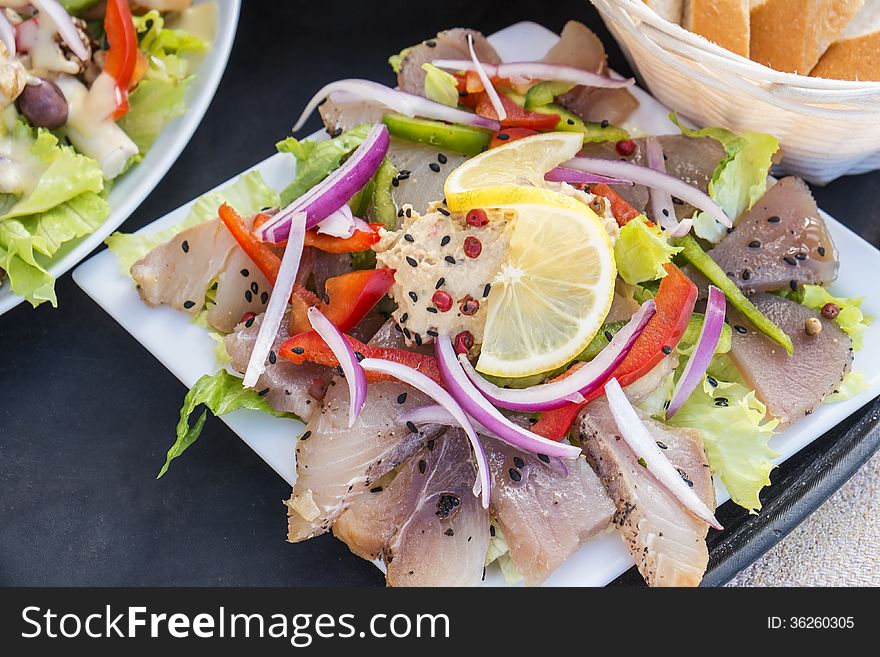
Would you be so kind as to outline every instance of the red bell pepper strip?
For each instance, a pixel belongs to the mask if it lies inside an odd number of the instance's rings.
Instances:
[[[605,198],[610,202],[612,214],[620,227],[622,227],[635,218],[642,214],[618,194],[608,185],[604,183],[599,183],[592,186],[592,193]]]
[[[649,372],[676,347],[687,327],[697,298],[697,286],[677,267],[669,262],[665,267],[668,275],[661,280],[659,289],[655,298],[656,312],[623,361],[609,378],[616,378],[622,387],[630,385]],[[587,403],[604,393],[604,386],[587,397],[585,402],[568,404],[560,408],[544,413],[532,429],[536,433],[552,440],[561,440],[569,431],[574,420]]]
[[[533,135],[538,134],[538,132],[529,128],[504,128],[493,134],[488,147],[490,149]]]
[[[508,116],[501,123],[502,127],[515,127],[528,128],[539,131],[553,131],[560,121],[560,116],[556,114],[548,114],[526,111],[503,93],[498,95]],[[487,94],[482,92],[476,105],[476,113],[482,117],[497,120],[498,116]]]
[[[279,347],[278,355],[296,364],[310,362],[329,367],[337,367],[340,363],[321,337],[314,330],[291,337]],[[429,377],[439,384],[443,385],[438,366],[434,357],[400,349],[376,347],[365,344],[346,334],[345,338],[355,352],[369,358],[380,358],[408,366]],[[390,380],[390,376],[378,373],[366,372],[368,381]]]
[[[327,253],[337,254],[346,253],[353,253],[368,250],[380,240],[379,229],[385,225],[380,223],[370,223],[370,231],[357,230],[349,238],[342,238],[318,233],[316,227],[306,232],[304,246],[311,246]]]
[[[127,0],[108,0],[104,23],[104,27],[109,47],[105,60],[104,71],[115,80],[117,91],[117,105],[111,116],[115,121],[125,115],[129,110],[128,92],[132,84],[138,63],[138,41],[131,12]]]
[[[328,279],[325,284],[326,297],[329,297],[329,303],[323,301],[319,310],[344,333],[354,328],[385,295],[393,284],[395,271],[390,269],[375,269],[355,271]]]

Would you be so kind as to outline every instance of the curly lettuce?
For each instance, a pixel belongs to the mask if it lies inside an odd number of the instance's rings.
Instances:
[[[426,74],[424,85],[424,89],[426,97],[433,101],[438,102],[451,107],[457,107],[459,102],[458,83],[454,76],[447,72],[429,63],[423,63],[422,68]]]
[[[778,140],[771,135],[752,132],[738,134],[723,128],[690,129],[681,124],[674,112],[669,116],[685,136],[697,138],[704,137],[715,139],[724,148],[726,156],[717,166],[708,185],[708,193],[734,221],[751,208],[765,193],[767,179],[774,155],[779,149]],[[694,219],[694,231],[700,237],[715,244],[726,235],[726,228],[705,212],[699,212]]]
[[[656,225],[649,225],[645,216],[638,216],[620,229],[619,237],[614,246],[614,254],[617,265],[618,273],[625,282],[632,285],[662,278],[667,274],[664,267],[682,249],[670,245],[660,227]]]

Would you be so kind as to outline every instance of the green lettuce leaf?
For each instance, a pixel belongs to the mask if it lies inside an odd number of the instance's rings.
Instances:
[[[723,128],[709,128],[695,130],[682,126],[674,112],[669,117],[679,128],[683,134],[689,137],[707,137],[717,140],[725,150],[726,156],[715,169],[708,186],[709,195],[717,202],[734,221],[751,208],[765,193],[767,178],[774,154],[779,150],[778,140],[771,135],[749,132],[738,134]],[[694,230],[699,237],[717,244],[726,234],[726,228],[705,212],[696,214],[694,221]]]
[[[241,216],[250,216],[267,207],[276,207],[279,203],[278,194],[266,184],[259,172],[253,171],[239,177],[236,182],[222,189],[206,193],[196,200],[186,217],[180,224],[164,230],[153,233],[139,233],[133,234],[115,233],[109,236],[105,241],[110,251],[115,255],[120,266],[120,272],[128,277],[132,265],[143,257],[152,249],[168,241],[183,230],[216,217],[218,208],[224,203],[229,203]]]
[[[864,371],[858,370],[850,370],[846,375],[835,391],[825,400],[830,403],[846,401],[868,389],[869,385],[866,379]]]
[[[180,412],[180,420],[177,426],[177,439],[167,453],[166,460],[157,477],[161,478],[167,471],[171,461],[183,454],[199,438],[207,417],[207,410],[203,411],[194,423],[190,425],[190,417],[199,405],[204,404],[216,417],[243,408],[262,411],[277,417],[292,417],[290,414],[279,412],[272,408],[266,400],[251,388],[243,388],[241,380],[222,369],[214,374],[201,377],[187,394]]]
[[[459,95],[456,77],[445,71],[429,63],[424,63],[421,68],[426,72],[426,76],[424,84],[424,89],[426,97],[433,101],[438,102],[451,107],[457,107],[459,102]]]
[[[290,137],[276,144],[278,152],[293,154],[297,161],[296,178],[281,193],[281,205],[288,205],[317,184],[341,165],[343,159],[359,146],[365,139],[371,126],[363,124],[345,132],[334,138],[320,141],[310,140],[300,140]]]
[[[701,432],[710,466],[713,472],[720,476],[735,503],[755,514],[761,507],[759,492],[770,483],[769,473],[775,467],[772,460],[778,456],[768,445],[778,423],[775,419],[764,422],[767,408],[756,397],[754,392],[739,383],[718,380],[715,388],[705,378],[702,387],[698,387],[678,412],[667,422],[674,426],[694,428]]]
[[[400,53],[393,55],[388,58],[388,63],[392,68],[395,73],[399,73],[403,61],[406,56],[413,47],[407,47],[400,51]]]
[[[614,247],[614,252],[618,273],[625,282],[633,285],[646,281],[655,280],[666,276],[664,265],[670,262],[672,257],[682,250],[681,248],[670,246],[659,225],[649,226],[644,216],[639,216],[620,229],[620,235]]]
[[[485,566],[489,566],[493,563],[497,563],[501,571],[507,585],[514,585],[520,582],[523,578],[509,556],[509,547],[503,535],[501,528],[494,522],[492,524],[493,530],[490,534],[490,539],[485,562]]]
[[[834,322],[852,339],[854,350],[860,350],[863,345],[863,334],[874,318],[862,314],[861,307],[864,297],[850,298],[833,296],[827,289],[819,285],[806,284],[796,292],[788,292],[784,295],[810,308],[819,310],[827,304],[832,303],[838,306],[840,311]]]

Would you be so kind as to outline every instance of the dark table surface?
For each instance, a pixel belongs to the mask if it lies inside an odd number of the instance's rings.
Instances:
[[[59,308],[21,306],[0,318],[0,345],[5,356],[0,374],[0,585],[382,585],[384,579],[373,565],[352,556],[343,544],[327,536],[291,546],[285,541],[287,485],[218,419],[209,420],[201,440],[159,483],[154,479],[172,440],[185,387],[88,297],[66,275],[58,283]],[[322,83],[342,77],[363,77],[391,83],[386,57],[447,27],[465,25],[489,33],[521,20],[534,20],[558,32],[567,19],[578,19],[598,31],[609,49],[612,66],[623,72],[629,69],[587,0],[558,0],[554,2],[453,0],[436,3],[371,2],[317,3],[246,0],[228,68],[208,114],[176,165],[122,228],[132,232],[273,153],[273,143],[287,135],[303,104]],[[880,242],[880,204],[876,196],[880,173],[844,179],[814,191],[821,206],[874,244]],[[319,127],[315,117],[303,134]]]

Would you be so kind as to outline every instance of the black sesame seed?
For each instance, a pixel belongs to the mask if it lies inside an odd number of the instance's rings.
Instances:
[[[295,354],[300,355],[304,354],[304,350],[305,351],[303,347],[294,347],[291,351]]]
[[[505,133],[500,133],[496,135],[497,140],[506,141],[510,138],[509,134]]]
[[[743,334],[743,335],[747,333],[747,329],[744,326],[736,324],[738,325],[734,325],[734,329],[738,332],[737,333]]]
[[[451,537],[454,536],[454,531],[452,528],[448,528],[448,529],[444,531],[444,535]]]
[[[778,216],[773,215],[775,216],[768,217],[767,221],[770,223],[779,223],[782,219]]]
[[[718,384],[718,382],[715,378],[710,375],[707,375],[707,381],[711,387],[715,388]]]
[[[447,210],[441,207],[437,207],[437,211],[441,213],[442,215],[446,216],[450,216],[451,213]]]
[[[669,355],[672,351],[672,347],[666,345],[662,347],[662,350],[664,354]]]
[[[603,129],[609,127],[610,123],[607,119],[603,119],[600,124]]]
[[[525,464],[523,460],[520,457],[516,456],[513,459],[514,464],[516,468],[520,469],[524,468]]]
[[[345,378],[345,374],[341,366],[341,365],[335,368],[336,373],[341,377]]]
[[[664,443],[660,441],[656,441],[657,446],[661,449],[668,449],[668,446]]]
[[[184,240],[181,245],[182,250],[185,254],[189,252],[189,244],[187,240]]]
[[[322,298],[323,298],[324,303],[328,305],[330,304],[330,298],[329,293],[325,292]]]
[[[404,239],[409,242],[412,243],[415,241],[413,236],[410,234],[408,233],[404,235]]]
[[[406,256],[406,262],[412,267],[417,267],[418,265],[417,261],[412,257],[410,256]]]
[[[405,214],[407,218],[411,218],[412,214],[412,209],[411,207],[407,207],[405,210]]]
[[[573,126],[575,125],[575,121],[573,119],[569,118],[568,120],[567,118],[567,124]]]
[[[824,257],[826,252],[825,247],[821,246],[820,245],[817,249],[817,251],[820,256],[820,257]]]
[[[449,255],[448,255],[443,259],[447,262],[451,264],[456,264],[456,260],[453,256]]]
[[[441,279],[440,277],[435,285],[435,290],[437,290],[441,287],[442,287],[445,282],[445,278],[441,276]]]
[[[312,434],[312,430],[307,430],[301,435],[300,440],[303,441],[307,440]]]
[[[274,365],[277,361],[277,357],[275,352],[274,350],[270,350],[268,357],[268,359],[269,363]]]
[[[418,301],[418,296],[415,291],[411,291],[407,295],[412,299],[413,303]]]
[[[800,261],[806,260],[807,258],[807,254],[803,252],[798,252],[800,253],[795,254],[795,258]]]
[[[435,443],[434,439],[432,439],[427,442],[426,446],[429,451],[433,451],[435,444]]]
[[[398,177],[394,177],[393,179],[392,177],[391,183],[393,187],[398,187],[400,183],[400,181]]]
[[[240,270],[240,274],[244,277],[248,277],[249,275],[249,270],[246,268],[244,268]]]
[[[717,407],[728,407],[729,403],[728,399],[724,397],[718,397],[714,399],[714,405]]]
[[[411,433],[418,433],[418,429],[415,424],[411,421],[406,421],[406,426]]]
[[[493,537],[496,535],[496,531],[494,525],[490,524],[490,527],[489,532],[491,537]]]
[[[424,474],[427,468],[427,464],[425,460],[421,458],[418,462],[418,467],[420,474]]]
[[[404,313],[400,318],[400,323],[405,323],[408,319],[408,313]]]
[[[264,396],[269,392],[269,388],[268,387],[258,392],[259,397],[260,396]]]
[[[414,341],[416,342],[417,346],[422,346],[423,342],[421,337],[419,333],[415,333],[413,337],[414,337]]]
[[[436,42],[433,40],[429,40],[425,42],[425,45],[432,48],[436,47]]]
[[[796,259],[790,256],[784,256],[783,259],[786,263],[787,264],[791,266],[795,266],[797,263]]]
[[[250,286],[250,288],[253,293],[254,294],[258,294],[259,290],[259,286],[256,282],[252,282]]]
[[[757,249],[761,247],[761,242],[758,240],[753,240],[747,245],[752,249]]]
[[[338,127],[328,134],[333,138],[339,137],[343,132],[343,129],[340,127]]]
[[[397,403],[400,404],[404,404],[407,398],[408,394],[406,392],[399,394],[397,398]]]
[[[438,311],[436,307],[427,307],[426,310],[428,312],[436,314]]]
[[[429,328],[426,332],[429,336],[434,337],[434,338],[439,337],[439,333],[435,330]]]
[[[438,153],[437,158],[438,162],[442,164],[446,164],[448,160],[446,155],[442,153]]]
[[[245,299],[248,303],[252,302],[253,298],[253,294],[250,290],[246,290],[244,294]]]
[[[449,236],[444,236],[441,240],[441,247],[444,247],[450,243],[451,237]]]
[[[355,351],[355,356],[359,362],[363,361],[365,359],[365,355],[359,351]]]
[[[397,177],[400,181],[408,179],[411,173],[409,170],[402,170],[398,173]]]
[[[508,472],[510,477],[512,481],[517,482],[521,481],[522,477],[521,473],[515,468],[510,468]]]
[[[792,280],[789,282],[789,286],[791,290],[796,292],[798,288],[798,285],[796,280]]]
[[[663,210],[662,208],[662,213],[665,217],[669,217],[670,215],[669,210],[665,208]]]
[[[429,164],[429,168],[434,172],[439,172],[440,170],[440,165],[434,162],[433,162]]]
[[[195,302],[191,300],[186,300],[183,305],[185,309],[190,309],[195,306]]]
[[[488,283],[484,286],[483,295],[484,298],[488,297],[489,294],[491,290],[491,284]]]
[[[404,208],[400,208],[397,214],[398,218],[400,218],[404,216]]]
[[[745,280],[750,280],[751,276],[751,274],[750,270],[746,269],[744,269],[741,274],[742,279]]]
[[[260,299],[262,304],[267,304],[269,299],[269,293],[265,291],[261,293]]]
[[[610,331],[606,330],[603,334],[605,339],[609,342],[613,339],[613,335]]]
[[[407,339],[412,339],[412,335],[410,331],[406,328],[403,328],[402,330],[404,335]]]
[[[370,489],[370,493],[372,493],[377,494],[375,493],[379,493],[384,489],[380,486],[375,487]]]
[[[544,454],[537,454],[537,458],[541,461],[545,463],[550,463],[550,457]]]
[[[250,317],[249,319],[245,321],[245,327],[249,328],[253,325],[255,321],[255,317]],[[303,349],[301,348],[297,348],[293,350],[296,352],[296,349]],[[296,353],[302,353],[302,351],[298,352]]]

